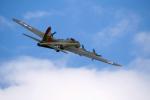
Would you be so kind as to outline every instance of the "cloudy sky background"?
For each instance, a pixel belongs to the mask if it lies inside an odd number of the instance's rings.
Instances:
[[[150,100],[150,61],[150,29],[149,31],[150,23],[149,19],[150,17],[149,6],[150,2],[147,0],[128,0],[124,1],[114,0],[63,0],[59,1],[51,0],[52,1],[44,0],[29,0],[31,1],[23,0],[16,0],[12,2],[5,0],[1,0],[0,8],[0,31],[1,35],[0,44],[0,100],[28,100],[50,100],[48,99],[57,100],[106,100]],[[57,32],[56,37],[61,38],[73,37],[81,42],[89,50],[95,48],[97,52],[107,58],[120,63],[124,66],[119,68],[96,61],[91,61],[90,59],[71,54],[56,53],[55,51],[37,47],[35,42],[23,36],[22,33],[33,34],[13,22],[12,23],[12,18],[17,18],[22,20],[44,32],[49,25],[51,25],[53,30]]]

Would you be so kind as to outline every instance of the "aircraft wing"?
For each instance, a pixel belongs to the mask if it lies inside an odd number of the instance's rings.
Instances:
[[[40,37],[43,38],[44,34],[44,33],[33,27],[20,20],[13,18],[13,21],[19,24],[30,31],[34,33]]]
[[[72,47],[65,48],[66,50],[79,55],[82,56],[83,56],[93,59],[91,60],[96,60],[101,61],[105,63],[117,66],[121,66],[121,65],[109,60],[104,58],[101,56],[99,56],[95,54],[92,52],[86,50],[82,48],[77,48],[72,46]]]

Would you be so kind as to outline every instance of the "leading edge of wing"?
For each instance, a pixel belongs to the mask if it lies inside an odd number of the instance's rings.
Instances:
[[[30,31],[39,36],[42,38],[44,35],[44,33],[33,27],[18,19],[14,18],[12,20],[18,24],[19,24]]]

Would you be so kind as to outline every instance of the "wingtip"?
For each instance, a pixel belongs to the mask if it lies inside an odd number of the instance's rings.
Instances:
[[[117,66],[119,67],[122,67],[122,65],[115,63],[111,64]]]

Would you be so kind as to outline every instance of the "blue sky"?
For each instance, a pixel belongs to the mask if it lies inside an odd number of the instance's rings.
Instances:
[[[132,61],[138,55],[134,54],[136,47],[133,41],[135,35],[140,32],[145,32],[149,31],[150,22],[148,20],[150,16],[149,9],[149,0],[128,0],[124,1],[114,0],[63,0],[59,1],[51,0],[52,1],[46,0],[33,0],[29,1],[23,0],[16,0],[12,2],[5,0],[1,0],[1,4],[0,15],[1,16],[0,23],[1,41],[0,43],[1,47],[0,51],[1,53],[0,60],[3,61],[14,58],[18,56],[22,56],[27,55],[36,57],[52,59],[56,59],[65,57],[69,57],[68,63],[72,65],[72,64],[76,66],[89,64],[89,63],[97,65],[104,65],[98,62],[93,62],[88,59],[80,57],[76,55],[72,54],[68,56],[67,54],[57,53],[52,50],[37,47],[35,42],[26,38],[22,36],[22,33],[26,33],[31,34],[30,32],[26,30],[12,22],[12,17],[17,18],[25,21],[31,25],[41,30],[41,31],[45,31],[48,26],[52,26],[53,30],[57,32],[56,37],[61,38],[73,37],[81,42],[89,50],[96,49],[96,51],[109,59],[122,63],[124,65],[126,65]],[[79,59],[78,63],[76,64],[72,61]]]
[[[150,44],[150,11],[149,13],[150,5],[150,0],[126,0],[122,1],[118,0],[55,0],[1,0],[0,7],[0,32],[1,36],[0,43],[0,100],[43,100],[68,100],[150,100],[150,95],[149,97],[150,89],[149,85],[150,83]],[[124,66],[120,68],[113,67],[113,66],[96,61],[70,53],[71,54],[58,53],[53,50],[44,48],[38,47],[35,42],[23,36],[22,33],[25,33],[37,37],[27,30],[13,22],[11,18],[17,18],[44,32],[48,26],[52,26],[52,32],[56,31],[58,33],[54,37],[61,38],[65,38],[72,37],[84,44],[85,48],[92,51],[93,47],[100,54],[109,59],[118,62]]]

